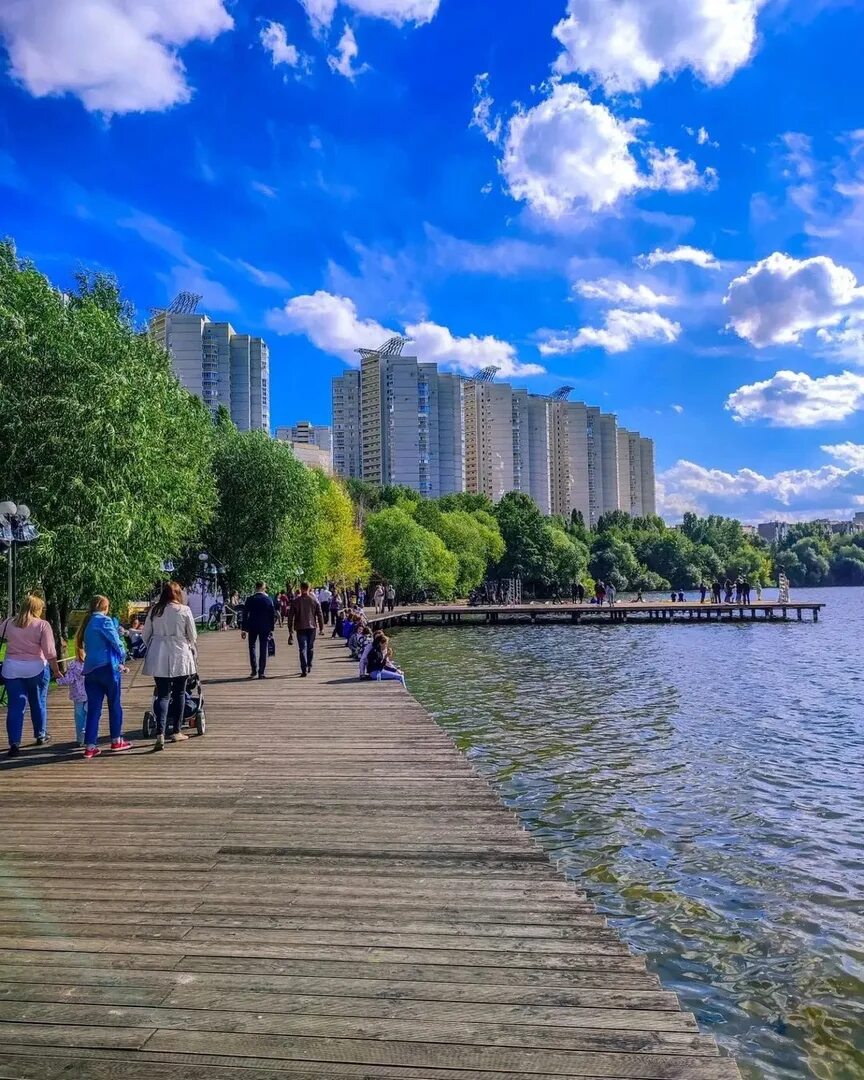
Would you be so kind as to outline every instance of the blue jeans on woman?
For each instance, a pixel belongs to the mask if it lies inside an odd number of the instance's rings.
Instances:
[[[87,715],[85,735],[85,746],[97,746],[103,701],[107,700],[110,735],[113,744],[122,738],[123,715],[121,704],[121,675],[111,664],[101,666],[86,674],[84,679],[87,696]]]
[[[48,683],[44,672],[27,678],[6,678],[6,687],[8,704],[6,724],[9,746],[20,746],[23,735],[25,708],[29,705],[35,739],[43,738],[46,733],[45,697]]]

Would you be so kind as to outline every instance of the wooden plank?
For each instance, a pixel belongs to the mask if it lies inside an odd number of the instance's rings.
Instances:
[[[632,956],[593,908],[579,883],[563,879],[514,813],[503,808],[447,737],[401,687],[362,685],[344,677],[353,671],[340,644],[323,640],[312,679],[294,679],[295,653],[279,648],[270,681],[252,684],[242,678],[246,652],[234,633],[202,637],[201,666],[220,673],[206,687],[209,734],[155,756],[144,746],[128,755],[84,763],[63,741],[73,734],[69,703],[52,699],[50,714],[56,744],[1,764],[0,813],[4,815],[4,858],[0,873],[0,1080],[273,1080],[277,1077],[464,1080],[592,1076],[719,1080],[739,1075],[639,957]],[[124,695],[131,723],[149,706],[151,690],[137,668]],[[176,827],[154,832],[153,806]],[[274,730],[280,739],[261,751]]]

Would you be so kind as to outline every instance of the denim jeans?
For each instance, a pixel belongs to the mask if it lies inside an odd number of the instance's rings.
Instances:
[[[121,680],[119,671],[115,671],[111,664],[98,667],[85,675],[85,686],[87,694],[87,714],[85,740],[87,747],[97,745],[103,701],[107,700],[111,742],[117,742],[122,736],[123,716],[121,702]]]
[[[6,678],[7,704],[7,733],[9,745],[20,746],[23,734],[25,708],[29,705],[35,738],[43,737],[46,732],[46,719],[44,706],[46,681],[44,672],[27,678]]]
[[[86,729],[87,707],[87,702],[74,702],[74,718],[76,734],[76,741],[80,744],[84,744]]]
[[[252,674],[265,675],[268,653],[268,642],[270,635],[270,631],[248,631],[248,640],[249,654]],[[257,643],[257,660],[256,657],[256,641]]]
[[[175,677],[155,677],[156,694],[155,709],[157,728],[157,735],[170,734],[176,734],[180,732],[185,701],[185,690],[188,676],[182,675]],[[166,729],[170,719],[170,731]]]
[[[304,673],[311,670],[314,656],[314,645],[316,637],[316,629],[309,629],[297,630],[297,637],[299,649],[301,671]]]

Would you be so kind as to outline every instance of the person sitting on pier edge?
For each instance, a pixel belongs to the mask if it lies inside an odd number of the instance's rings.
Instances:
[[[382,631],[377,631],[366,647],[360,659],[360,678],[368,678],[374,681],[399,681],[405,686],[404,673],[394,665],[388,638]]]
[[[314,645],[317,631],[323,633],[324,623],[321,603],[310,591],[310,585],[304,581],[300,587],[300,596],[296,599],[292,609],[292,623],[298,642],[301,671],[301,677],[306,677],[312,669],[314,656]]]
[[[248,638],[248,646],[251,669],[250,678],[264,679],[268,653],[268,642],[275,626],[276,614],[273,602],[267,593],[265,582],[257,582],[255,593],[246,600],[243,611],[242,624],[242,639]],[[256,642],[258,646],[258,654],[256,659]]]

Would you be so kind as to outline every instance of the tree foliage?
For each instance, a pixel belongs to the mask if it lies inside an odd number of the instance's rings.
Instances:
[[[403,508],[395,506],[383,509],[367,517],[365,533],[366,550],[373,569],[395,586],[403,598],[416,597],[424,592],[443,599],[449,599],[455,595],[459,566],[456,556],[449,551],[440,537],[422,526]]]

